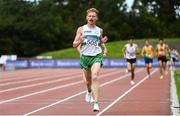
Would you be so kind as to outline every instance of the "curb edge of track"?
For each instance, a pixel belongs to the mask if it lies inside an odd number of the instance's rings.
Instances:
[[[170,109],[171,107],[171,112],[173,116],[180,116],[180,107],[178,98],[176,92],[177,94],[176,88],[174,76],[174,72],[172,69],[171,73],[171,77],[170,90],[170,95],[171,105]]]

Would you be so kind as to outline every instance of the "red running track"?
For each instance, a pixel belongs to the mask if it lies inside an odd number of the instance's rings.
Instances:
[[[151,79],[146,76],[146,72],[144,68],[136,68],[135,80],[136,84],[131,86],[130,81],[130,74],[125,73],[125,69],[121,68],[102,68],[99,79],[100,83],[100,112],[92,112],[92,103],[86,103],[84,99],[86,88],[82,78],[81,69],[75,69],[30,69],[14,71],[0,73],[0,115],[25,115],[23,116],[30,115],[83,115],[136,115],[171,115],[170,104],[170,75],[167,75],[164,79],[160,80],[159,77],[159,71],[155,67],[152,71]]]

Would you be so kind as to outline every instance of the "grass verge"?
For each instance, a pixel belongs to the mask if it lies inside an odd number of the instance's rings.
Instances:
[[[179,101],[180,104],[180,70],[175,70],[174,75],[176,85],[177,93]]]
[[[55,51],[47,52],[40,54],[38,55],[47,56],[52,56],[53,58],[64,59],[69,58],[67,59],[79,58],[79,54],[76,49],[72,48],[66,48],[68,49],[64,49]],[[107,58],[123,58],[123,54],[122,50],[124,46],[128,41],[127,40],[125,41],[120,40],[120,41],[109,42],[108,41],[106,45],[108,50],[108,54]],[[179,48],[179,46],[180,38],[169,38],[165,39],[165,43],[166,41],[170,47],[172,46],[178,48]],[[136,42],[134,43],[137,43],[140,49],[141,49],[144,44],[144,43],[146,39],[138,39],[134,41]],[[151,38],[147,39],[151,41],[150,42],[153,44],[154,48],[158,42],[158,39],[152,38],[154,39],[149,39]]]

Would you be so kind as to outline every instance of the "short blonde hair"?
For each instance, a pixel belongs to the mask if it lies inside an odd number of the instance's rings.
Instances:
[[[95,8],[90,8],[88,9],[87,9],[86,13],[88,14],[90,12],[95,12],[97,14],[100,12]]]

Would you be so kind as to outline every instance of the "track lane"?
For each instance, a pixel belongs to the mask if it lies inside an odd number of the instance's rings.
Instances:
[[[135,90],[131,92],[125,97],[120,100],[110,108],[106,110],[107,111],[101,114],[104,115],[118,114],[122,115],[157,115],[166,116],[171,115],[170,106],[170,90],[169,92],[170,84],[170,75],[165,76],[165,78],[161,80],[159,78],[160,76],[159,71],[156,71],[152,76],[150,79],[148,79],[138,86]]]
[[[84,95],[86,88],[82,81],[78,84],[72,85],[68,87],[64,87],[63,89],[55,89],[55,90],[31,96],[5,103],[6,104],[0,104],[0,108],[1,110],[0,115],[21,115],[30,113],[32,115],[88,115],[96,115],[97,113],[92,112],[92,105],[84,101]],[[157,94],[159,92],[151,92],[151,95],[150,95],[142,90],[154,89],[156,86],[148,86],[151,84],[159,84],[153,79],[160,79],[156,76],[160,75],[157,73],[155,73],[152,78],[146,80],[139,86],[132,91],[116,104],[112,107],[103,113],[103,115],[125,115],[123,114],[130,115],[139,114],[142,112],[147,112],[143,114],[148,114],[146,109],[141,109],[143,108],[136,105],[142,104],[148,108],[152,109],[151,111],[155,110],[155,107],[149,106],[147,102],[143,103],[144,99],[142,98],[151,98],[149,97],[156,93],[159,98],[155,100],[153,96],[153,100],[149,100],[154,104],[157,105],[158,103],[163,104],[163,103],[167,104],[163,107],[161,106],[160,108],[156,107],[156,111],[164,112],[165,110],[169,113],[168,106],[168,98],[168,88],[167,84],[169,80],[161,80],[160,85],[163,83],[163,86],[159,86],[163,88],[162,96]],[[100,90],[100,105],[101,111],[121,95],[122,95],[126,92],[133,87],[130,83],[130,76],[127,76],[126,78],[118,80],[106,85],[109,82],[118,77],[122,78],[124,74],[124,69],[115,69],[119,72],[116,74],[107,76],[107,77],[100,78],[101,87]],[[146,75],[145,69],[141,72],[136,74],[135,79],[136,83],[140,82]],[[54,103],[55,104],[44,109],[42,108],[46,106]],[[71,96],[76,94],[78,93],[80,94],[76,96]],[[77,80],[72,80],[73,82],[77,82]],[[156,100],[160,101],[156,104]],[[167,113],[159,113],[162,114],[169,114]],[[81,76],[80,81],[83,80]],[[132,106],[131,110],[128,109]],[[103,69],[105,72],[109,70],[107,69],[106,71]],[[43,110],[37,110],[41,108]],[[5,109],[9,109],[8,111]],[[158,113],[154,113],[154,115],[156,114]]]
[[[17,74],[19,75],[12,73],[15,75],[11,75],[9,78],[9,75],[4,76],[4,78],[0,78],[0,83],[1,85],[5,83],[13,83],[15,80],[15,82],[28,80],[36,78],[43,78],[44,76],[48,76],[56,74],[56,75],[59,74],[63,74],[63,73],[65,74],[70,73],[66,70],[54,69],[48,69],[50,70],[44,69],[31,70],[29,69],[31,71],[27,72],[26,71],[22,74]],[[80,72],[79,70],[75,69],[73,69],[78,71],[73,72],[76,73],[80,73]],[[41,70],[43,71],[38,71]]]
[[[63,89],[54,91],[42,94],[34,95],[36,96],[27,97],[26,99],[22,99],[16,100],[12,102],[9,102],[3,105],[0,105],[4,107],[2,108],[8,109],[6,108],[10,109],[14,107],[19,107],[21,110],[21,107],[26,109],[26,108],[27,106],[28,108],[27,109],[31,110],[33,110],[31,109],[37,106],[32,106],[32,104],[29,104],[31,105],[30,109],[29,108],[29,105],[28,105],[26,104],[33,103],[32,101],[37,99],[37,100],[44,99],[42,98],[41,97],[45,97],[45,100],[48,98],[52,100],[51,102],[57,99],[55,98],[51,98],[54,97],[58,97],[56,96],[57,92],[58,91],[58,93],[63,93],[62,95],[66,93],[67,93],[67,91],[71,92],[68,94],[73,94],[71,93],[72,91],[72,86],[68,88],[68,90],[65,90]],[[77,85],[80,87],[75,87],[73,88],[74,91],[74,88],[76,88],[78,90],[84,87],[84,84],[82,83]],[[109,80],[110,78],[110,80],[114,77],[110,75],[109,74],[108,78],[105,78],[101,80],[107,79]],[[120,71],[123,75],[124,74],[124,70],[123,72],[118,69],[117,73],[118,72],[119,73]],[[22,111],[17,111],[16,113],[13,111],[12,111],[13,112],[12,114],[16,114],[18,112],[19,113]],[[7,114],[11,114],[11,113],[10,112],[6,112]],[[41,105],[45,105],[43,104],[38,104],[38,106]],[[40,99],[38,99],[38,95],[39,97],[40,95]],[[52,94],[49,96],[48,93]],[[78,91],[74,92],[77,93],[77,92]],[[120,74],[115,74],[118,75]],[[7,110],[2,110],[5,111]]]
[[[48,105],[40,108],[36,110],[34,110],[30,112],[25,114],[26,115],[32,114],[35,115],[46,115],[44,114],[52,115],[56,114],[61,115],[92,115],[95,113],[93,112],[92,111],[92,106],[85,102],[84,99],[84,95],[85,91],[81,91],[83,92],[80,92],[76,94],[61,100]],[[112,83],[113,85],[116,81],[120,81],[125,80],[129,82],[129,78],[127,78],[131,75],[129,74],[125,74],[124,76],[124,70],[122,75],[116,75],[116,76],[111,78],[111,80],[107,80],[107,81],[103,83],[101,81],[101,87],[108,86],[113,86]],[[75,101],[79,100],[80,101],[75,103],[83,103],[79,105],[78,104],[74,104],[74,102],[73,102],[71,106],[67,104],[70,103],[71,103],[71,101]],[[73,107],[74,109],[69,112],[69,107]],[[136,71],[140,74],[140,72],[142,72],[141,68],[140,70]],[[82,110],[78,110],[78,108],[84,109]],[[129,83],[127,84],[131,86]],[[77,98],[80,97],[82,98]],[[76,107],[79,106],[81,107]],[[104,82],[104,79],[103,80]],[[77,100],[74,100],[75,99]],[[75,114],[76,113],[78,114]]]
[[[60,88],[57,86],[60,86],[67,83],[67,84],[73,82],[77,81],[81,81],[82,79],[82,74],[80,75],[75,75],[70,77],[70,76],[62,78],[57,79],[52,81],[48,81],[43,83],[37,83],[25,86],[24,86],[13,88],[6,90],[2,90],[0,93],[0,97],[1,101],[0,104],[5,102],[3,100],[13,98],[11,97],[16,97],[23,98],[20,96],[30,96],[27,94],[31,94],[30,95],[39,91],[46,91],[46,89],[53,88],[49,90],[54,90]],[[102,75],[101,76],[101,77],[106,76],[115,74],[120,73],[112,70],[111,69],[109,74],[107,71]]]

